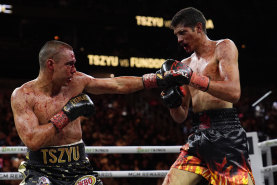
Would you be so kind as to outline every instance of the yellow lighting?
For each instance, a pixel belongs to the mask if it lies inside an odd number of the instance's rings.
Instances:
[[[115,56],[95,55],[88,55],[89,63],[89,65],[99,66],[103,66],[120,67],[142,68],[160,68],[163,63],[164,63],[165,59],[149,58],[145,58],[131,57],[128,59],[119,59],[119,57]]]
[[[159,17],[142,16],[137,15],[135,18],[136,18],[137,24],[139,26],[157,27],[168,27],[169,29],[171,22],[171,20],[164,20],[163,18]],[[208,19],[206,22],[206,28],[209,29],[214,29],[214,25],[212,19]]]
[[[12,14],[10,13],[12,13],[12,9],[11,11],[12,8],[12,5],[2,4],[0,4],[0,13]]]
[[[137,25],[142,26],[157,27],[163,27],[164,25],[164,23],[163,18],[158,17],[140,16],[136,16],[137,24]]]
[[[210,19],[209,18],[206,22],[206,29],[214,29],[214,25],[212,20]]]

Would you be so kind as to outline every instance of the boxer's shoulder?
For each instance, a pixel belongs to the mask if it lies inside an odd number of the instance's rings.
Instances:
[[[13,100],[20,99],[24,99],[32,97],[35,93],[35,85],[34,80],[27,82],[23,84],[19,87],[16,88],[12,93],[11,99]]]
[[[225,54],[226,56],[226,53],[230,53],[234,50],[235,52],[237,49],[237,48],[235,44],[232,40],[228,39],[223,39],[216,41],[215,53],[218,55],[221,55]]]

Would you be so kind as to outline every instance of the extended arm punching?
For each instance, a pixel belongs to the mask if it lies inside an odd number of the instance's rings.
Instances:
[[[162,65],[161,69],[154,73],[145,74],[141,77],[127,76],[123,76],[111,78],[93,78],[88,75],[77,73],[85,77],[85,84],[84,86],[86,91],[93,94],[109,94],[113,93],[120,94],[126,94],[138,91],[139,90],[153,88],[160,88],[164,89],[171,86],[176,85],[180,86],[184,84],[184,82],[179,80],[183,78],[177,69],[172,68],[176,61],[172,59],[167,59]]]

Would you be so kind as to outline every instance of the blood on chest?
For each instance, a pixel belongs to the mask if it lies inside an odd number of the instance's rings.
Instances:
[[[48,123],[48,120],[55,114],[61,110],[68,100],[69,99],[61,98],[37,98],[34,104],[34,112],[38,119],[40,123]]]

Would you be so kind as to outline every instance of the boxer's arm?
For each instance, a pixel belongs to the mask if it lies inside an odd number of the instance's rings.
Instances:
[[[145,88],[152,88],[165,87],[167,86],[176,84],[173,78],[175,78],[176,77],[171,77],[167,78],[170,80],[164,80],[164,79],[163,75],[165,71],[170,70],[175,62],[175,60],[171,59],[167,59],[162,65],[160,70],[159,70],[155,73],[144,74],[142,77],[128,76],[123,76],[111,78],[94,78],[90,76],[79,72],[77,73],[85,78],[85,90],[90,93],[95,94],[126,94],[135,92],[141,90]]]
[[[126,94],[135,92],[144,89],[142,78],[142,77],[129,76],[125,76],[110,78],[94,78],[88,75],[85,75],[85,86],[84,90],[89,93],[94,94]]]
[[[178,123],[182,123],[187,119],[188,111],[190,104],[191,96],[189,90],[187,86],[182,86],[182,94],[183,92],[182,102],[181,106],[175,108],[171,108],[169,109],[171,117],[172,117],[174,121]]]
[[[216,49],[216,55],[217,59],[219,62],[219,73],[222,80],[216,80],[218,81],[211,80],[209,86],[209,88],[207,92],[212,95],[223,100],[235,103],[239,100],[241,92],[240,85],[239,73],[238,64],[238,52],[237,48],[234,43],[230,40],[224,40],[223,42],[219,43]]]
[[[24,144],[31,150],[35,151],[42,147],[43,145],[44,147],[56,133],[56,129],[52,123],[42,124],[44,125],[39,125],[38,119],[34,113],[32,108],[28,102],[25,95],[19,90],[15,90],[12,95],[11,100],[11,105],[14,117],[14,120],[17,131],[19,136]]]

